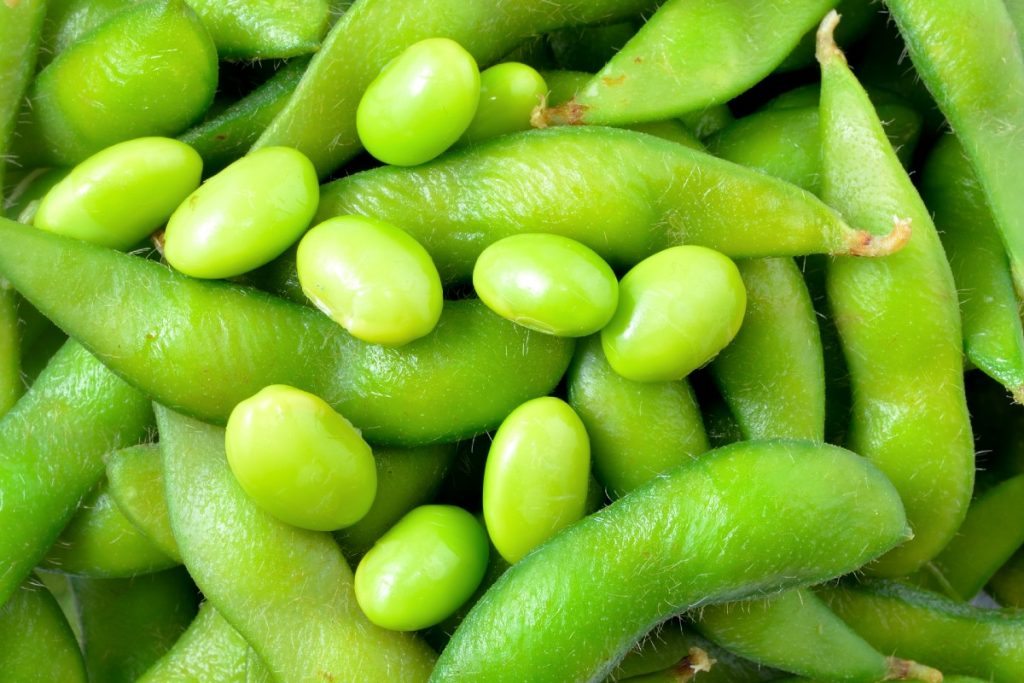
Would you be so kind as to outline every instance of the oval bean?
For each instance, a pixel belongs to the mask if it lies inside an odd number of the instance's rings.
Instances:
[[[505,62],[486,69],[480,73],[480,86],[479,101],[474,117],[460,138],[459,143],[471,143],[478,142],[504,134],[529,129],[532,110],[540,104],[547,92],[547,86],[543,78],[533,67],[517,62]]]

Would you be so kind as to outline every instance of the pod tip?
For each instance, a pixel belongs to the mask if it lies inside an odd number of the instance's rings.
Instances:
[[[816,57],[819,63],[824,64],[834,59],[838,59],[845,63],[846,61],[843,53],[836,43],[834,37],[834,32],[840,21],[840,16],[837,11],[832,9],[824,18],[820,24],[816,36]]]
[[[856,230],[851,237],[847,252],[849,255],[873,257],[889,255],[898,251],[906,245],[912,234],[912,221],[908,218],[893,217],[893,229],[887,234],[879,236],[863,230]]]
[[[887,657],[889,672],[884,680],[911,681],[921,681],[925,683],[943,683],[943,674],[939,671],[911,660],[900,659],[895,657]]]

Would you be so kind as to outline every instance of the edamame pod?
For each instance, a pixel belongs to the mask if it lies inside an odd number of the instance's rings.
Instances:
[[[405,681],[426,680],[434,661],[433,652],[414,637],[374,627],[357,608],[352,586],[352,573],[333,540],[327,533],[302,530],[275,519],[257,507],[240,488],[229,470],[224,449],[224,431],[157,407],[171,521],[186,567],[208,600],[249,641],[276,678],[287,681],[355,681],[399,679]],[[258,564],[247,560],[255,555],[262,559]]]
[[[59,681],[63,683],[86,683],[87,677],[81,651],[68,623],[50,592],[33,578],[28,578],[0,607],[0,678],[6,681]]]
[[[1016,683],[1024,679],[1024,617],[1018,611],[978,608],[948,599],[938,594],[890,581],[876,581],[862,584],[820,588],[818,592],[838,615],[878,650],[930,664],[947,673],[974,676],[997,683]]]
[[[954,0],[887,0],[886,4],[904,39],[912,62],[956,133],[977,174],[1008,253],[1018,292],[1024,291],[1024,196],[1016,180],[1024,174],[1024,64],[1018,36],[1007,8],[1002,0],[977,0],[969,4]]]
[[[1005,607],[1024,608],[1024,549],[1017,551],[996,573],[989,582],[986,589],[999,604]]]
[[[159,444],[145,444],[111,452],[107,457],[106,471],[109,494],[127,519],[166,555],[180,562],[181,556],[170,525],[165,493],[163,469]]]
[[[355,174],[323,186],[317,222],[335,215],[355,213],[385,220],[408,232],[428,249],[444,281],[468,281],[475,260],[486,246],[504,237],[523,232],[546,232],[568,236],[590,247],[618,270],[625,270],[658,251],[674,245],[691,244],[713,248],[732,258],[820,253],[869,255],[887,253],[898,248],[907,235],[901,231],[883,238],[850,228],[839,215],[805,192],[780,181],[679,145],[631,131],[593,127],[578,127],[514,134],[463,150],[415,169],[386,167]]]
[[[239,5],[229,0],[186,0],[208,30],[221,59],[254,59],[283,58],[315,52],[319,47],[321,39],[328,27],[329,9],[327,0],[263,0]]]
[[[474,300],[447,302],[435,332],[397,350],[358,342],[319,312],[250,289],[219,282],[200,282],[175,273],[160,264],[0,220],[0,270],[41,310],[151,396],[191,414],[223,424],[236,404],[269,384],[285,384],[317,394],[354,423],[371,443],[405,445],[450,441],[494,428],[517,404],[548,393],[557,384],[571,357],[573,341],[533,333],[500,318]],[[59,278],[67,286],[58,290],[51,285]]]
[[[19,312],[19,304],[20,298],[15,290],[4,280],[0,279],[0,416],[5,414],[13,407],[24,392],[25,388],[21,375],[22,368],[21,335]]]
[[[590,680],[603,677],[651,625],[693,607],[819,582],[852,570],[906,538],[905,518],[896,492],[882,474],[865,459],[833,446],[803,442],[739,442],[676,468],[563,531],[508,570],[470,612],[439,659],[431,681],[547,681]],[[601,551],[600,563],[579,563],[579,557]]]
[[[731,0],[713,0],[697,3],[686,0],[669,0],[658,9],[636,34],[572,100],[545,114],[543,124],[618,124],[665,119],[728,101],[765,77],[778,66],[829,9],[835,6],[837,0],[756,0],[738,3]]]
[[[905,576],[936,555],[951,540],[965,515],[974,484],[974,447],[964,388],[959,314],[955,284],[929,212],[895,155],[870,102],[830,36],[839,17],[832,12],[819,29],[818,58],[822,66],[821,113],[822,167],[822,197],[854,222],[884,233],[894,216],[911,223],[913,234],[902,252],[880,260],[833,259],[827,270],[828,295],[850,372],[854,402],[848,446],[877,464],[899,489],[915,538],[867,569],[882,576]]]
[[[246,641],[216,610],[208,601],[200,605],[198,614],[186,630],[167,653],[158,660],[138,679],[137,683],[208,683],[214,681],[218,683],[270,683],[270,674]]]
[[[216,50],[201,22],[182,0],[154,0],[126,10],[67,50],[40,72],[29,92],[30,120],[20,137],[15,152],[24,155],[24,163],[32,165],[51,163],[72,165],[116,142],[149,135],[174,135],[185,129],[210,105],[217,83]],[[106,67],[116,63],[116,69]]]
[[[155,662],[167,652],[186,629],[196,613],[197,597],[195,587],[185,570],[181,567],[163,572],[122,579],[73,578],[72,583],[81,618],[85,660],[90,680],[114,683],[132,683]]]
[[[972,363],[1011,392],[1018,403],[1024,403],[1024,332],[1010,265],[982,189],[957,139],[948,134],[935,146],[928,159],[922,178],[922,195],[932,211],[960,294],[964,351]]]
[[[397,4],[388,0],[363,0],[345,13],[328,34],[290,100],[258,140],[254,147],[281,145],[293,147],[308,155],[322,178],[357,154],[360,148],[356,127],[356,109],[363,92],[384,66],[406,48],[420,40],[438,36],[449,38],[466,48],[482,67],[501,57],[523,39],[565,26],[599,23],[638,14],[655,6],[654,0],[526,0],[497,4],[490,0],[407,0]],[[328,119],[321,115],[326,111],[332,112]]]
[[[152,414],[148,399],[115,375],[75,342],[68,342],[55,356],[30,390],[0,422],[0,524],[4,532],[0,536],[0,603],[6,600],[50,547],[73,514],[80,500],[103,475],[103,453],[138,442],[151,422]]]
[[[3,201],[4,172],[9,145],[24,94],[34,74],[39,41],[47,5],[46,0],[22,0],[18,2],[6,2],[0,5],[0,81],[4,84],[0,92],[0,201]]]
[[[637,382],[626,379],[614,371],[606,361],[598,336],[581,341],[568,374],[568,401],[585,425],[590,441],[594,473],[614,500],[653,478],[707,451],[709,447],[699,407],[688,382],[684,380],[669,382]]]

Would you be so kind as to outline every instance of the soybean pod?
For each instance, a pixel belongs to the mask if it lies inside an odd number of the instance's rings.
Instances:
[[[83,657],[73,633],[53,596],[36,578],[30,577],[0,606],[0,678],[6,681],[59,681],[63,683],[85,683],[87,679]]]
[[[736,443],[680,466],[564,530],[507,570],[470,612],[441,655],[431,681],[546,681],[591,680],[603,677],[651,625],[694,607],[820,582],[858,567],[905,538],[905,518],[896,491],[868,461],[836,447],[806,442],[777,441]],[[581,564],[578,558],[601,548],[601,562]]]
[[[7,160],[8,148],[25,92],[33,76],[40,36],[47,5],[46,0],[23,0],[13,3],[7,2],[0,6],[0,80],[4,85],[0,93],[0,202],[3,201],[4,172]]]
[[[224,431],[161,408],[157,409],[171,522],[185,565],[201,590],[222,616],[250,642],[276,679],[284,681],[351,681],[400,679],[410,681],[427,679],[434,661],[434,653],[414,636],[374,627],[358,609],[353,590],[352,573],[335,542],[328,533],[303,530],[273,518],[246,496],[230,471],[224,449]],[[254,555],[261,559],[256,564],[245,559]]]
[[[144,444],[110,453],[107,457],[106,471],[109,494],[119,510],[138,530],[167,556],[180,561],[180,554],[170,524],[166,500],[162,462],[159,444]]]
[[[831,38],[838,16],[832,13],[819,28],[818,56],[822,71],[821,107],[822,197],[852,221],[884,233],[895,215],[913,227],[910,241],[901,252],[879,260],[833,259],[827,270],[827,292],[850,373],[853,401],[848,446],[880,466],[900,492],[915,538],[867,569],[881,576],[901,576],[913,571],[940,552],[963,521],[973,488],[974,447],[964,388],[959,313],[952,275],[928,211],[895,154],[869,100]]]
[[[454,440],[493,428],[516,404],[551,391],[570,361],[573,342],[528,331],[491,313],[479,301],[448,301],[437,328],[425,338],[396,349],[359,342],[318,311],[229,283],[196,281],[150,261],[3,221],[0,225],[0,269],[29,300],[123,376],[155,398],[191,414],[223,424],[236,404],[272,384],[284,384],[306,390],[323,398],[350,419],[372,443],[410,445]],[[51,284],[60,278],[68,287],[57,291]]]
[[[1024,608],[1024,549],[1019,549],[996,573],[989,582],[986,589],[999,604],[1005,607]]]

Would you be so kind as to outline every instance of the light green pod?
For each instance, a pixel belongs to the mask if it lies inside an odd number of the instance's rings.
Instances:
[[[171,216],[165,232],[164,255],[172,266],[185,274],[199,278],[225,278],[239,275],[266,263],[280,254],[306,230],[317,208],[318,190],[316,174],[309,160],[296,150],[282,147],[271,147],[258,150],[232,164],[211,178],[185,200]]]
[[[531,329],[559,336],[574,337],[587,336],[598,331],[608,323],[615,311],[618,300],[618,282],[612,268],[592,250],[579,242],[559,235],[536,233],[528,233],[504,238],[487,247],[479,256],[473,269],[473,284],[477,294],[487,306],[503,317]]]
[[[426,250],[412,237],[402,230],[385,222],[361,216],[340,216],[317,225],[302,238],[296,254],[298,277],[303,291],[314,304],[358,339],[371,343],[400,346],[429,334],[439,321],[443,304],[443,293],[439,274]]]
[[[449,616],[471,596],[483,578],[487,568],[488,548],[486,533],[474,516],[459,507],[445,505],[425,505],[417,508],[408,513],[377,542],[359,563],[354,579],[355,595],[360,607],[372,622],[382,627],[400,631],[413,631],[437,624]]]
[[[516,563],[531,550],[565,527],[582,518],[585,514],[590,470],[590,448],[586,431],[580,419],[568,404],[555,397],[542,397],[522,404],[509,415],[498,429],[488,452],[483,481],[483,510],[488,533],[494,546],[509,563]]]
[[[106,470],[109,493],[125,517],[155,545],[168,556],[180,561],[181,556],[171,528],[165,493],[163,470],[159,444],[144,444],[115,451],[106,456]]]
[[[605,358],[599,337],[595,335],[579,344],[567,376],[568,402],[581,418],[589,437],[594,473],[613,500],[709,449],[700,409],[689,384],[684,380],[668,382],[637,382],[624,378],[612,369]]]
[[[368,512],[376,494],[376,471],[371,450],[355,427],[320,398],[305,391],[282,385],[272,385],[236,405],[227,422],[225,444],[228,462],[240,485],[258,505],[280,519],[298,527],[316,530],[333,530],[354,524]]]
[[[736,265],[724,255],[708,248],[686,245],[667,249],[644,260],[628,272],[621,281],[619,305],[611,321],[601,331],[602,346],[609,363],[622,376],[637,381],[667,381],[681,379],[710,360],[734,338],[743,320],[746,303],[745,286]]]
[[[199,186],[202,170],[202,158],[186,144],[168,138],[150,137],[131,140],[113,145],[81,162],[43,197],[33,221],[36,227],[116,249],[128,249],[163,225],[183,200]]]
[[[360,140],[368,152],[385,163],[402,166],[421,164],[439,155],[458,140],[473,120],[480,95],[480,74],[473,56],[453,40],[446,38],[429,38],[411,45],[386,65],[366,89],[356,111],[356,126]]]
[[[83,658],[73,633],[53,596],[31,576],[0,607],[0,680],[15,682],[37,682],[84,683],[87,679]]]
[[[544,79],[533,67],[517,62],[505,62],[491,67],[480,73],[480,87],[479,100],[475,115],[460,139],[461,143],[474,143],[507,133],[530,129],[530,118],[534,108],[540,106],[547,92],[547,85]]]

